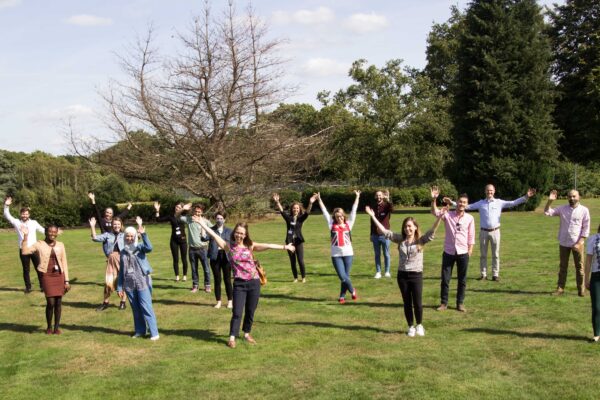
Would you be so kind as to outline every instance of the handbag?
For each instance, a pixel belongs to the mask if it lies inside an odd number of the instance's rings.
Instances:
[[[258,274],[261,286],[262,286],[266,285],[267,281],[267,277],[266,272],[262,266],[261,265],[259,260],[255,259],[252,261],[254,261],[255,267]]]

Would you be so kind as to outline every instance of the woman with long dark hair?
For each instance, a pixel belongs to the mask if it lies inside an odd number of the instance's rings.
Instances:
[[[403,220],[401,233],[395,233],[385,228],[378,219],[374,211],[367,206],[366,211],[379,230],[387,239],[398,244],[399,256],[399,261],[397,281],[402,295],[405,317],[409,327],[407,333],[408,337],[424,336],[425,332],[422,322],[423,309],[422,302],[423,272],[423,246],[432,240],[447,208],[442,208],[431,229],[422,235],[417,221],[413,217],[408,217]],[[416,319],[417,326],[413,325]]]
[[[68,268],[65,249],[63,243],[55,240],[58,234],[58,227],[55,225],[50,225],[45,228],[45,240],[40,240],[31,246],[27,246],[27,237],[29,233],[28,227],[24,223],[21,227],[21,231],[23,235],[23,245],[21,251],[23,255],[30,255],[34,253],[38,255],[39,263],[36,267],[40,274],[42,286],[47,301],[46,308],[46,319],[47,325],[46,334],[52,334],[59,335],[63,332],[59,329],[61,317],[62,309],[62,298],[66,292],[70,289]],[[51,323],[54,315],[54,324]]]
[[[329,214],[320,196],[320,193],[317,193],[319,204],[330,231],[331,241],[331,255],[332,263],[341,282],[340,296],[339,294],[339,304],[345,304],[345,298],[346,292],[350,292],[353,300],[357,300],[357,295],[356,290],[353,286],[350,277],[353,260],[353,249],[351,241],[351,231],[355,221],[361,191],[355,190],[355,200],[349,217],[347,218],[343,209],[338,207],[334,209],[332,215]]]
[[[260,282],[254,259],[253,253],[273,249],[294,251],[294,246],[290,244],[283,245],[256,243],[251,240],[247,224],[242,222],[235,225],[231,237],[231,244],[224,240],[208,226],[201,217],[193,216],[193,220],[201,225],[203,229],[207,232],[220,248],[224,250],[229,258],[234,278],[233,289],[233,309],[227,346],[231,348],[236,348],[236,337],[238,336],[243,313],[243,324],[242,328],[246,342],[252,345],[256,344],[255,339],[250,334],[253,322],[254,314],[257,307],[260,295]]]
[[[285,244],[292,243],[295,248],[295,252],[288,251],[294,282],[298,282],[298,273],[296,265],[298,264],[302,280],[302,284],[306,282],[306,276],[303,247],[304,239],[302,232],[302,224],[307,219],[310,214],[313,204],[317,198],[316,193],[310,198],[308,207],[305,211],[301,203],[295,201],[290,206],[289,212],[285,212],[280,202],[280,198],[279,194],[275,193],[273,199],[280,212],[281,215],[286,222],[286,233]]]
[[[154,206],[156,212],[155,217],[157,222],[169,222],[171,226],[171,234],[169,243],[173,261],[173,268],[176,282],[180,282],[179,267],[179,256],[181,253],[181,257],[183,269],[183,281],[186,281],[187,277],[188,264],[187,259],[188,250],[186,234],[186,224],[177,217],[183,210],[183,203],[179,203],[175,205],[175,211],[173,215],[160,216],[160,203],[155,201]]]

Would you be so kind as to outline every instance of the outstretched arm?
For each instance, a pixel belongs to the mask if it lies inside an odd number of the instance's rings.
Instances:
[[[328,225],[331,226],[332,222],[332,221],[331,217],[324,204],[320,196],[320,191],[318,194],[317,192],[317,197],[319,204],[321,210],[324,217],[325,218]]]
[[[91,234],[92,240],[95,240],[97,236],[96,233],[95,229],[96,223],[96,219],[93,217],[89,219],[90,228],[91,230]]]
[[[283,245],[276,244],[254,243],[253,246],[253,251],[257,251],[258,252],[267,250],[271,249],[276,250],[287,250],[293,252],[295,251],[295,247],[291,244],[292,243]]]
[[[372,221],[377,227],[380,232],[387,237],[391,231],[387,230],[376,217],[374,211],[368,206],[365,207],[365,212],[370,216]]]
[[[310,214],[311,211],[314,203],[317,199],[318,195],[315,193],[310,197],[309,202],[309,203],[306,209],[306,214]]]
[[[12,203],[12,197],[8,196],[5,200],[4,205],[4,215],[7,220],[16,228],[18,228],[19,222],[18,224],[19,221],[10,214],[10,206]]]
[[[437,199],[439,196],[439,190],[437,186],[432,186],[430,191],[432,200],[431,207],[431,213],[436,216],[438,211],[437,206]]]
[[[273,201],[274,199],[275,204],[281,213],[285,212],[280,202],[280,198],[279,194],[275,193],[272,195]]]
[[[547,215],[551,215],[547,213],[550,213],[551,211],[551,205],[554,200],[556,200],[557,196],[557,192],[556,190],[552,190],[549,195],[548,198],[547,202],[544,209],[544,213],[546,213]]]

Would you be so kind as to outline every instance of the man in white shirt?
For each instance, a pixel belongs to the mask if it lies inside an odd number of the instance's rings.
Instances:
[[[37,265],[39,262],[36,252],[30,255],[21,255],[21,249],[23,242],[23,235],[21,231],[21,226],[24,225],[28,228],[29,234],[27,238],[27,246],[31,246],[37,241],[36,232],[45,233],[44,229],[37,221],[30,219],[30,210],[27,206],[20,209],[20,219],[17,219],[12,216],[9,209],[12,202],[12,197],[8,196],[5,200],[4,205],[4,216],[14,227],[18,237],[19,249],[19,256],[21,261],[23,272],[23,277],[25,284],[25,294],[31,293],[30,267],[32,261],[37,273]],[[40,282],[40,289],[41,287],[41,279]]]

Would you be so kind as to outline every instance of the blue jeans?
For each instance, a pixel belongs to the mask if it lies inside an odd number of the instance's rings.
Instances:
[[[193,247],[189,247],[189,256],[192,272],[192,279],[194,288],[199,286],[198,261],[200,261],[202,265],[204,274],[204,286],[210,286],[210,266],[207,259],[207,249]]]
[[[353,256],[343,256],[339,257],[332,257],[332,262],[334,267],[341,282],[340,298],[345,298],[346,291],[355,292],[351,282],[350,277],[350,273],[352,266],[353,260]]]
[[[142,291],[137,290],[131,291],[125,290],[126,294],[129,300],[134,320],[134,327],[136,335],[145,335],[148,328],[150,332],[151,336],[158,336],[158,331],[156,317],[152,305],[151,289],[141,290]]]
[[[383,250],[384,260],[385,273],[390,273],[390,240],[387,240],[384,235],[378,235],[375,234],[371,235],[371,242],[372,240],[375,256],[376,272],[381,272],[381,250]]]

